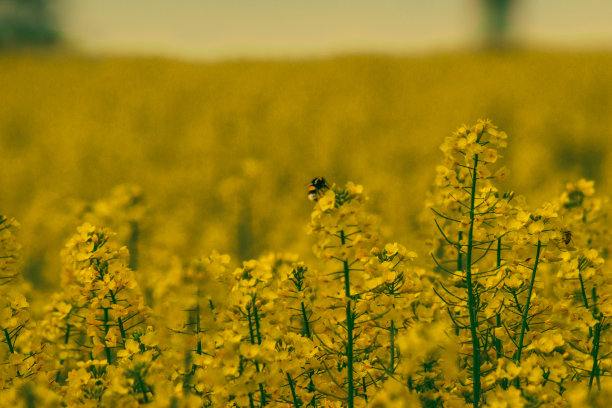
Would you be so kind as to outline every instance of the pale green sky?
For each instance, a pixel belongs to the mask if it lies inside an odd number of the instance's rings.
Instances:
[[[72,43],[90,52],[147,54],[202,59],[217,59],[243,57],[295,57],[356,52],[399,52],[404,53],[446,51],[474,47],[481,29],[478,0],[149,0],[63,0],[65,8],[62,18],[65,34]],[[612,0],[519,0],[514,17],[514,36],[528,46],[581,49],[612,48]]]

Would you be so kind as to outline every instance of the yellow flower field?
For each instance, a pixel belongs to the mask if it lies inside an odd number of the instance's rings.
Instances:
[[[612,393],[612,353],[608,317],[612,316],[612,278],[607,260],[612,243],[609,199],[612,116],[612,55],[517,53],[412,58],[359,56],[307,61],[241,61],[205,64],[149,59],[100,59],[64,56],[5,56],[0,62],[0,157],[2,161],[0,239],[0,402],[17,407],[438,407],[605,407]]]

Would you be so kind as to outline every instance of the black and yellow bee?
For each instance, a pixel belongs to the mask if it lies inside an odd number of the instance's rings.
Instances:
[[[329,186],[326,181],[324,177],[315,177],[308,186],[308,198],[313,201],[317,201],[321,194],[329,188]]]
[[[554,240],[555,244],[560,250],[565,251],[571,251],[575,250],[573,235],[572,231],[565,229],[561,229],[559,238]]]
[[[562,242],[567,246],[571,244],[573,239],[572,232],[569,230],[561,230],[562,238]]]

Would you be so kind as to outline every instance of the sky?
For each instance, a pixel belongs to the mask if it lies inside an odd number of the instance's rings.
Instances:
[[[479,0],[149,0],[62,0],[63,8],[60,16],[65,37],[75,46],[87,52],[110,54],[139,54],[210,60],[247,57],[302,57],[354,53],[428,53],[470,49],[477,45],[483,28]],[[511,36],[525,46],[558,49],[612,49],[612,0],[517,0],[512,17]]]

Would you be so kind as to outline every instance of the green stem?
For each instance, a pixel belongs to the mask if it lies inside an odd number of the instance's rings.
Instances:
[[[463,236],[463,232],[459,230],[458,234],[457,249],[458,252],[457,257],[457,270],[459,271],[463,270],[463,262],[461,248],[461,241]]]
[[[105,332],[105,337],[104,341],[105,345],[105,352],[107,360],[107,361],[110,364],[108,365],[112,364],[112,359],[111,350],[106,344],[106,335],[108,334],[109,330],[110,329],[108,324],[109,318],[108,308],[103,308],[104,314],[104,323],[103,321]]]
[[[590,393],[592,386],[594,378],[597,378],[598,387],[600,390],[599,372],[599,368],[598,363],[600,343],[602,326],[602,317],[599,313],[597,305],[597,296],[596,287],[592,287],[592,292],[593,308],[592,312],[595,319],[599,320],[595,327],[594,335],[593,340],[593,349],[591,353],[593,360],[593,364],[592,369],[590,374],[589,385],[589,393]]]
[[[581,292],[584,302],[585,308],[590,309],[588,302],[588,299],[586,293],[584,282],[582,276],[580,269],[579,272],[579,280],[581,288]],[[593,330],[590,326],[589,329],[589,337],[590,339],[593,335]],[[593,312],[592,313],[594,318],[597,315]]]
[[[309,378],[309,384],[307,389],[308,391],[309,392],[313,394],[312,398],[309,404],[309,406],[315,407],[317,406],[316,401],[316,396],[315,392],[316,388],[312,379],[314,372],[313,370],[310,370],[308,374]]]
[[[497,248],[496,254],[497,254],[496,264],[497,268],[500,268],[501,267],[501,263],[502,257],[501,259],[502,253],[502,238],[500,237],[498,237]]]
[[[202,343],[199,335],[201,330],[200,313],[200,290],[198,287],[197,294],[197,303],[195,313],[196,311],[196,331],[197,345],[197,349],[196,351],[198,355],[202,355]]]
[[[137,378],[143,397],[145,403],[148,403],[149,401],[147,394],[146,387],[142,378],[140,374],[138,374]]]
[[[126,331],[125,331],[121,317],[117,318],[118,325],[122,339],[125,340],[127,337]],[[112,303],[115,305],[118,305],[115,295],[113,291],[109,289],[109,293],[111,296]]]
[[[596,323],[593,341],[594,346],[593,350],[591,354],[593,359],[593,364],[592,369],[590,373],[589,384],[588,388],[590,394],[594,378],[597,377],[599,386],[599,373],[598,358],[600,341],[601,329],[601,323]]]
[[[461,241],[463,236],[463,232],[459,230],[458,234],[457,247],[458,254],[457,255],[457,271],[462,271],[463,269],[463,259],[461,249]],[[455,335],[459,336],[460,331],[459,326],[455,326]],[[449,313],[453,313],[450,310],[449,308]]]
[[[502,238],[499,236],[497,244],[497,260],[496,265],[498,269],[501,267],[502,255]],[[494,333],[493,339],[495,340],[493,341],[496,351],[496,356],[498,359],[501,358],[501,340],[497,339]],[[498,328],[502,327],[501,322],[501,317],[500,313],[496,313],[496,327]]]
[[[475,202],[477,178],[478,155],[476,153],[474,161],[470,199],[470,224],[468,234],[466,261],[466,278],[471,337],[473,352],[472,372],[473,382],[473,407],[478,408],[480,400],[481,381],[480,376],[480,345],[477,330],[478,326],[477,305],[477,301],[473,286],[472,277],[472,260],[473,238],[475,211]]]
[[[366,403],[368,402],[367,389],[366,385],[366,381],[365,377],[362,377],[362,385],[364,394],[364,398]]]
[[[518,348],[515,360],[516,364],[520,364],[521,357],[523,346],[524,337],[527,326],[528,315],[530,306],[530,302],[533,290],[541,250],[541,242],[542,241],[538,240],[537,248],[534,267],[532,273],[528,294],[524,308],[523,312],[521,328],[520,336],[519,337]]]
[[[70,332],[71,326],[70,324],[66,322],[66,332],[64,338],[64,344],[68,344],[70,336]],[[61,371],[61,367],[56,374],[56,379],[54,381],[59,382]],[[62,366],[65,360],[66,359],[61,359],[60,362],[60,366]],[[68,319],[70,315],[66,316],[66,320]]]
[[[260,322],[258,314],[258,308],[254,305],[253,309],[254,313],[255,331],[256,329],[257,344],[261,345],[262,341],[262,338],[260,330]]]
[[[392,375],[394,374],[395,364],[395,331],[394,322],[395,321],[391,320],[390,329],[390,363],[388,371],[390,372],[388,373]]]
[[[583,297],[584,303],[586,308],[589,309],[589,306],[585,288],[582,276],[580,270],[579,272],[579,280],[581,287],[581,293]]]
[[[247,307],[248,329],[249,328],[250,343],[253,344],[255,344],[255,338],[252,326],[252,316],[250,311],[250,307]]]
[[[347,367],[348,397],[347,401],[348,405],[348,408],[354,408],[354,390],[353,367],[353,331],[354,317],[352,313],[351,306],[351,302],[350,297],[347,301],[346,309],[347,331],[347,343],[346,347]]]
[[[10,335],[7,329],[5,327],[4,332],[5,336],[9,349],[10,353],[13,354],[14,352],[14,348],[11,340]]]
[[[251,408],[255,408],[253,401],[252,394],[253,393],[248,393],[249,401],[249,407]]]
[[[597,299],[596,287],[595,286],[592,288],[592,292],[593,310],[593,316],[594,318],[598,318],[599,312],[598,310]]]
[[[265,391],[262,383],[259,383],[258,385],[261,397],[261,404],[262,408],[263,406],[267,405],[265,394]],[[258,370],[257,370],[258,372],[260,371]]]
[[[295,386],[293,381],[289,373],[286,373],[292,396],[293,402],[294,407],[298,408],[302,406],[301,402],[297,396],[295,390]]]
[[[11,340],[11,337],[9,332],[5,327],[4,332],[5,336],[7,344],[8,344],[9,350],[11,354],[15,353],[14,346],[14,342],[17,342],[16,341],[16,334],[15,337],[14,335],[15,339],[13,343]],[[18,371],[17,370],[17,375],[20,379],[22,376],[22,374]]]
[[[350,275],[349,277],[350,269],[347,260],[343,260],[344,281],[345,285],[345,294],[347,298],[351,298],[350,289]],[[341,245],[345,245],[346,242],[345,239],[344,231],[342,230],[341,229],[340,233]]]
[[[306,309],[304,303],[305,302],[301,302],[301,307],[304,329],[306,337],[311,338],[311,332],[307,315]]]
[[[249,325],[250,342],[254,345],[257,335],[257,344],[261,344],[261,336],[259,332],[259,322],[257,312],[257,308],[254,304],[255,299],[253,297],[253,310],[255,314],[251,315],[250,308],[247,308],[247,314]],[[261,406],[267,405],[266,401],[265,392],[262,382],[258,384],[261,397]],[[260,372],[259,364],[255,360],[254,364],[257,372]],[[256,334],[253,330],[253,323],[256,327]]]
[[[502,350],[501,341],[500,339],[494,338],[494,343],[496,351],[496,356],[498,359],[501,358],[502,354]],[[502,327],[501,322],[501,317],[499,313],[496,316],[496,327],[498,328]]]
[[[64,344],[68,344],[70,335],[71,324],[67,323],[66,328],[66,332],[64,342]]]
[[[347,332],[347,342],[346,349],[347,365],[348,399],[347,397],[348,408],[353,408],[354,404],[354,389],[353,366],[353,341],[354,317],[352,313],[351,306],[350,279],[350,270],[347,259],[343,263],[345,290],[345,294],[347,298],[346,312]],[[346,241],[344,232],[342,229],[340,232],[341,245],[345,245]]]

